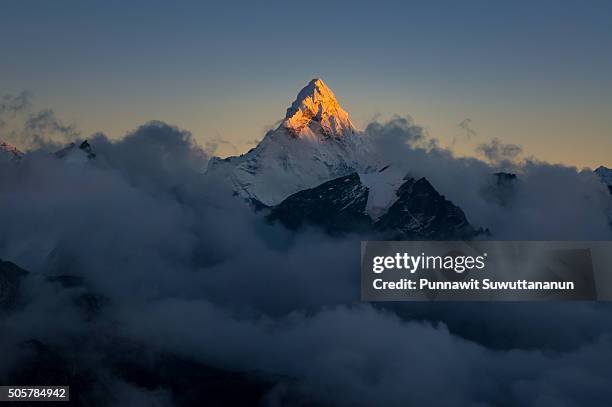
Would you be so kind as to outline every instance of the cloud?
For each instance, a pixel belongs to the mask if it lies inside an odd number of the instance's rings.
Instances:
[[[380,311],[368,305],[325,309],[312,315],[295,314],[277,321],[255,321],[236,318],[202,301],[174,301],[155,305],[154,312],[137,312],[131,316],[133,333],[137,337],[154,337],[156,342],[231,369],[250,370],[255,369],[291,379],[280,382],[267,398],[271,405],[283,405],[292,398],[333,405],[464,405],[496,405],[500,404],[553,405],[593,401],[609,393],[606,383],[610,374],[604,366],[612,357],[609,339],[603,339],[568,352],[560,353],[517,349],[505,351],[495,351],[454,335],[444,325],[405,321],[389,312]],[[196,325],[216,327],[214,331],[192,328]],[[154,329],[159,324],[170,328],[162,331]],[[247,345],[237,338],[248,338]]]
[[[49,109],[45,109],[31,114],[25,123],[25,130],[33,135],[39,136],[43,135],[54,136],[61,136],[65,141],[69,141],[79,137],[79,132],[74,124],[66,125],[57,118],[53,110]]]
[[[517,159],[522,152],[522,148],[520,146],[513,144],[508,144],[502,143],[498,138],[494,138],[488,143],[482,143],[478,145],[476,151],[486,158],[491,164],[500,166],[505,164],[507,165]]]
[[[208,155],[212,156],[218,153],[219,148],[223,146],[232,151],[232,153],[237,154],[238,150],[236,146],[230,142],[219,137],[213,139],[207,140],[204,146],[204,150]]]
[[[521,162],[511,161],[517,157],[521,149],[495,139],[483,149],[490,157],[487,162],[472,158],[456,158],[451,150],[439,147],[439,143],[422,132],[418,126],[410,125],[410,121],[399,122],[395,119],[385,123],[377,123],[366,128],[366,135],[372,139],[375,151],[388,163],[402,169],[414,177],[426,177],[438,191],[464,210],[470,222],[476,226],[488,228],[496,239],[542,240],[573,239],[608,239],[612,237],[608,222],[611,204],[610,196],[605,187],[593,173],[561,165],[554,165],[532,159]],[[510,170],[518,175],[517,180],[507,187],[499,184],[494,172]],[[504,196],[504,202],[500,202],[498,196]]]
[[[191,133],[161,122],[149,122],[115,141],[100,133],[89,138],[97,158],[80,163],[57,159],[44,149],[34,149],[18,165],[0,164],[0,257],[13,261],[32,272],[24,281],[22,303],[14,312],[0,315],[0,350],[12,357],[0,370],[3,380],[26,358],[22,344],[35,338],[90,380],[87,395],[110,387],[127,403],[168,405],[178,400],[169,383],[148,386],[137,380],[131,367],[135,359],[150,361],[171,354],[225,372],[256,375],[265,385],[264,398],[267,405],[312,404],[349,405],[580,405],[609,400],[612,358],[610,308],[607,304],[399,304],[364,304],[359,301],[359,236],[330,237],[315,229],[297,233],[269,223],[231,194],[227,186],[201,177],[210,154],[195,142]],[[605,212],[611,196],[592,174],[532,160],[514,164],[519,178],[505,207],[482,191],[495,185],[492,174],[498,167],[476,159],[456,158],[409,118],[394,117],[391,121],[370,123],[365,130],[377,153],[412,175],[426,176],[441,193],[463,208],[473,224],[490,228],[496,239],[600,239],[611,238]],[[47,277],[71,274],[83,280],[82,285],[64,289]],[[178,380],[195,380],[203,388],[212,375],[188,379],[189,368],[168,373]],[[84,314],[83,307],[96,306],[95,318]]]
[[[415,124],[411,117],[395,116],[386,122],[372,121],[366,126],[364,133],[377,149],[377,153],[386,160],[398,163],[404,160],[404,154],[407,149],[416,148],[422,146],[426,142],[436,144],[438,140],[428,138],[424,128]],[[431,144],[427,147],[433,147],[433,144]]]
[[[468,140],[476,136],[477,132],[472,128],[472,119],[468,118],[465,119],[459,123],[459,127],[463,129],[465,132],[466,137]]]
[[[15,96],[9,94],[3,95],[0,99],[0,128],[6,125],[5,118],[6,116],[13,117],[18,113],[25,110],[31,106],[31,100],[32,96],[28,91],[23,91]]]
[[[48,151],[53,151],[80,137],[80,133],[75,124],[67,124],[58,118],[52,109],[33,110],[32,96],[28,91],[23,91],[18,96],[5,95],[0,98],[0,128],[2,132],[0,138],[13,144],[22,150],[39,149],[44,149]]]

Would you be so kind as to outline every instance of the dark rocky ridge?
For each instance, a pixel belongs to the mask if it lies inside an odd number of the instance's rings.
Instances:
[[[423,177],[418,180],[410,179],[400,186],[396,193],[398,198],[381,218],[374,225],[376,229],[384,232],[389,238],[397,240],[416,239],[430,240],[467,239],[475,237],[478,233],[469,223],[463,211],[436,191],[434,187]]]
[[[324,183],[314,188],[301,191],[290,196],[273,208],[267,218],[271,221],[278,221],[290,229],[297,229],[306,225],[316,225],[333,234],[351,232],[362,232],[374,234],[382,234],[384,238],[400,240],[429,239],[470,239],[483,232],[471,226],[462,210],[437,192],[427,179],[406,179],[396,192],[397,199],[376,222],[366,213],[369,191],[362,183],[358,174],[354,173]]]
[[[324,183],[314,188],[301,191],[290,196],[273,208],[268,216],[269,220],[274,221],[278,220],[287,227],[291,229],[297,229],[307,224],[320,226],[330,233],[338,233],[356,231],[364,231],[370,229],[372,221],[365,212],[369,190],[361,183],[357,172]]]
[[[96,157],[96,155],[93,151],[91,146],[87,140],[83,140],[77,147],[76,143],[72,142],[62,149],[56,152],[55,153],[56,157],[61,158],[65,157],[75,149],[77,148],[82,151],[88,159],[92,159]]]
[[[612,169],[603,166],[599,166],[594,172],[601,180],[604,184],[606,184],[611,195],[612,193]]]

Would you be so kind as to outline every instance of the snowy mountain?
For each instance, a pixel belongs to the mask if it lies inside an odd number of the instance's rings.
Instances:
[[[473,237],[478,233],[468,222],[462,210],[440,195],[425,178],[415,180],[396,168],[382,165],[367,140],[358,132],[330,89],[319,79],[313,79],[298,95],[287,111],[284,119],[276,129],[269,132],[259,145],[244,155],[222,159],[211,159],[206,176],[226,181],[238,195],[254,203],[272,207],[267,219],[276,220],[294,230],[308,223],[320,226],[331,233],[354,232],[374,232],[398,239],[422,238],[426,239],[467,238]]]
[[[600,166],[594,171],[606,185],[607,185],[609,189],[611,194],[612,194],[612,169],[602,166]]]
[[[83,163],[96,157],[96,156],[87,140],[79,143],[70,143],[65,147],[54,153],[56,157],[64,160],[68,163]],[[16,162],[22,159],[25,154],[15,147],[7,143],[0,141],[0,160]]]
[[[471,226],[462,210],[437,192],[433,186],[424,178],[418,179],[403,177],[397,180],[397,173],[384,168],[381,172],[362,174],[355,173],[326,182],[314,188],[295,193],[271,209],[268,220],[277,221],[292,229],[297,229],[305,225],[317,225],[331,233],[354,232],[372,232],[381,233],[387,239],[470,239],[483,232]]]
[[[96,157],[96,156],[87,139],[79,144],[72,142],[62,149],[54,153],[57,158],[64,159],[68,163],[79,164],[87,162],[87,161]]]
[[[205,176],[224,179],[240,197],[269,206],[278,204],[289,195],[305,189],[314,187],[326,181],[358,171],[366,172],[376,167],[376,161],[367,142],[355,129],[346,111],[343,110],[331,90],[319,79],[314,79],[299,92],[296,99],[287,110],[285,117],[277,129],[268,132],[262,141],[253,149],[243,155],[230,157],[224,159],[216,158],[211,159]]]
[[[7,161],[14,161],[18,160],[22,158],[24,154],[18,149],[12,145],[7,143],[0,140],[0,160]]]

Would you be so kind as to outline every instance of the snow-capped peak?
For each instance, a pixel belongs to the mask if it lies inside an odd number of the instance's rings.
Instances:
[[[310,130],[316,133],[319,132],[327,136],[336,137],[354,133],[355,129],[350,120],[348,113],[341,107],[332,91],[326,85],[321,79],[316,78],[310,81],[298,94],[297,98],[287,110],[283,124],[293,135],[298,136]]]
[[[223,159],[210,159],[206,177],[225,179],[236,193],[250,201],[255,201],[268,206],[276,205],[293,193],[316,186],[326,181],[355,172],[366,172],[378,166],[367,139],[354,129],[347,113],[340,106],[331,90],[319,79],[314,79],[300,91],[297,98],[288,110],[285,118],[277,129],[269,131],[260,143],[248,152],[240,156]]]

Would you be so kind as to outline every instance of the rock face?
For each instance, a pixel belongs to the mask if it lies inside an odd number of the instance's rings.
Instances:
[[[417,239],[428,240],[469,239],[475,237],[478,233],[469,223],[463,211],[436,191],[432,185],[424,177],[417,180],[411,178],[401,185],[396,194],[398,198],[384,215],[375,224],[376,229],[383,231],[393,240],[404,240]]]
[[[329,88],[319,79],[314,79],[300,91],[296,99],[287,110],[285,117],[278,128],[267,133],[263,140],[253,149],[243,155],[223,159],[215,158],[211,159],[205,176],[223,180],[239,195],[248,200],[268,206],[276,205],[293,193],[319,185],[324,182],[359,171],[365,171],[375,166],[372,150],[364,139],[355,129],[348,115],[342,108]]]
[[[367,232],[381,234],[386,238],[399,240],[430,239],[470,239],[482,232],[471,226],[462,210],[437,192],[431,184],[424,178],[416,180],[412,178],[405,179],[395,192],[392,201],[381,216],[375,220],[368,212],[368,203],[372,196],[372,189],[362,182],[361,174],[354,173],[324,183],[314,188],[295,193],[273,208],[268,216],[268,220],[280,222],[289,228],[296,229],[309,224],[319,226],[331,233],[354,232]]]
[[[607,185],[610,192],[612,195],[612,169],[603,166],[599,166],[594,172],[599,176],[603,183]]]
[[[303,190],[290,196],[273,209],[267,218],[273,221],[278,220],[290,229],[297,229],[302,226],[309,224],[320,226],[332,233],[366,230],[371,227],[371,219],[366,213],[366,206],[368,198],[368,188],[363,185],[357,173],[335,179],[324,183],[315,188]]]
[[[62,149],[56,152],[55,153],[56,157],[64,159],[68,162],[78,163],[82,162],[86,162],[87,160],[94,159],[96,156],[91,146],[87,140],[86,140],[78,144],[72,142]]]
[[[355,133],[355,129],[350,120],[348,113],[344,111],[336,99],[332,91],[319,79],[313,79],[307,86],[300,91],[296,99],[288,109],[282,125],[294,135],[298,137],[303,136],[309,131],[315,135],[320,134],[331,137],[340,137]]]

